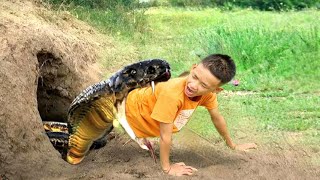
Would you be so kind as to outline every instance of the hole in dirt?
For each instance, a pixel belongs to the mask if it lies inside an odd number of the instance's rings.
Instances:
[[[39,66],[38,79],[37,94],[38,110],[40,114],[42,121],[48,121],[67,122],[67,111],[69,106],[71,102],[68,91],[66,89],[63,85],[65,86],[66,82],[66,78],[68,77],[69,70],[67,66],[63,64],[61,59],[56,57],[52,53],[45,51],[40,51],[37,55]]]

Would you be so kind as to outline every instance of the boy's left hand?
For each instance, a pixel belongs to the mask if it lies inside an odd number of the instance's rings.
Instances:
[[[246,143],[244,144],[239,144],[235,145],[235,149],[234,147],[235,150],[245,151],[249,151],[249,149],[256,149],[257,147],[258,146],[254,143]]]

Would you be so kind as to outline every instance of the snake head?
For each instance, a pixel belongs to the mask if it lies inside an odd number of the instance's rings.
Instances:
[[[152,59],[150,60],[146,60],[142,61],[129,65],[125,67],[121,70],[117,72],[114,76],[110,78],[111,82],[110,86],[111,86],[114,92],[118,92],[126,90],[129,90],[140,87],[144,87],[152,81],[160,82],[161,81],[165,81],[169,80],[171,76],[170,67],[169,62],[168,64],[165,60],[157,59]]]
[[[165,60],[157,59],[153,59],[146,62],[146,64],[147,64],[144,69],[145,69],[144,76],[140,81],[144,81],[144,83],[149,83],[152,81],[160,82],[169,80],[171,76],[170,67],[169,62],[168,64]]]

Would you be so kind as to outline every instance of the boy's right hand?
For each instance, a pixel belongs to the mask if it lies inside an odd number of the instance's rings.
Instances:
[[[190,166],[186,166],[185,163],[181,162],[173,164],[170,166],[170,170],[168,172],[169,175],[177,176],[188,175],[193,175],[194,172],[199,171],[195,168]]]

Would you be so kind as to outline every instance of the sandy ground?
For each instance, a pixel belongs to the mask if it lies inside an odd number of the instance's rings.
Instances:
[[[230,150],[222,143],[214,144],[202,138],[190,130],[185,128],[179,133],[174,136],[174,140],[171,157],[172,162],[185,162],[186,164],[197,168],[199,170],[192,176],[183,176],[178,179],[309,179],[318,179],[320,172],[319,167],[314,166],[309,163],[310,159],[303,150],[283,149],[270,148],[265,145],[260,144],[258,149],[247,152],[242,152]],[[72,167],[72,174],[64,175],[60,176],[67,179],[137,179],[141,178],[156,179],[176,179],[163,173],[162,174],[159,162],[159,149],[156,145],[157,163],[154,162],[148,151],[139,148],[135,142],[131,141],[128,142],[129,138],[125,135],[115,133],[115,138],[110,141],[105,147],[97,150],[92,150],[81,164]]]

